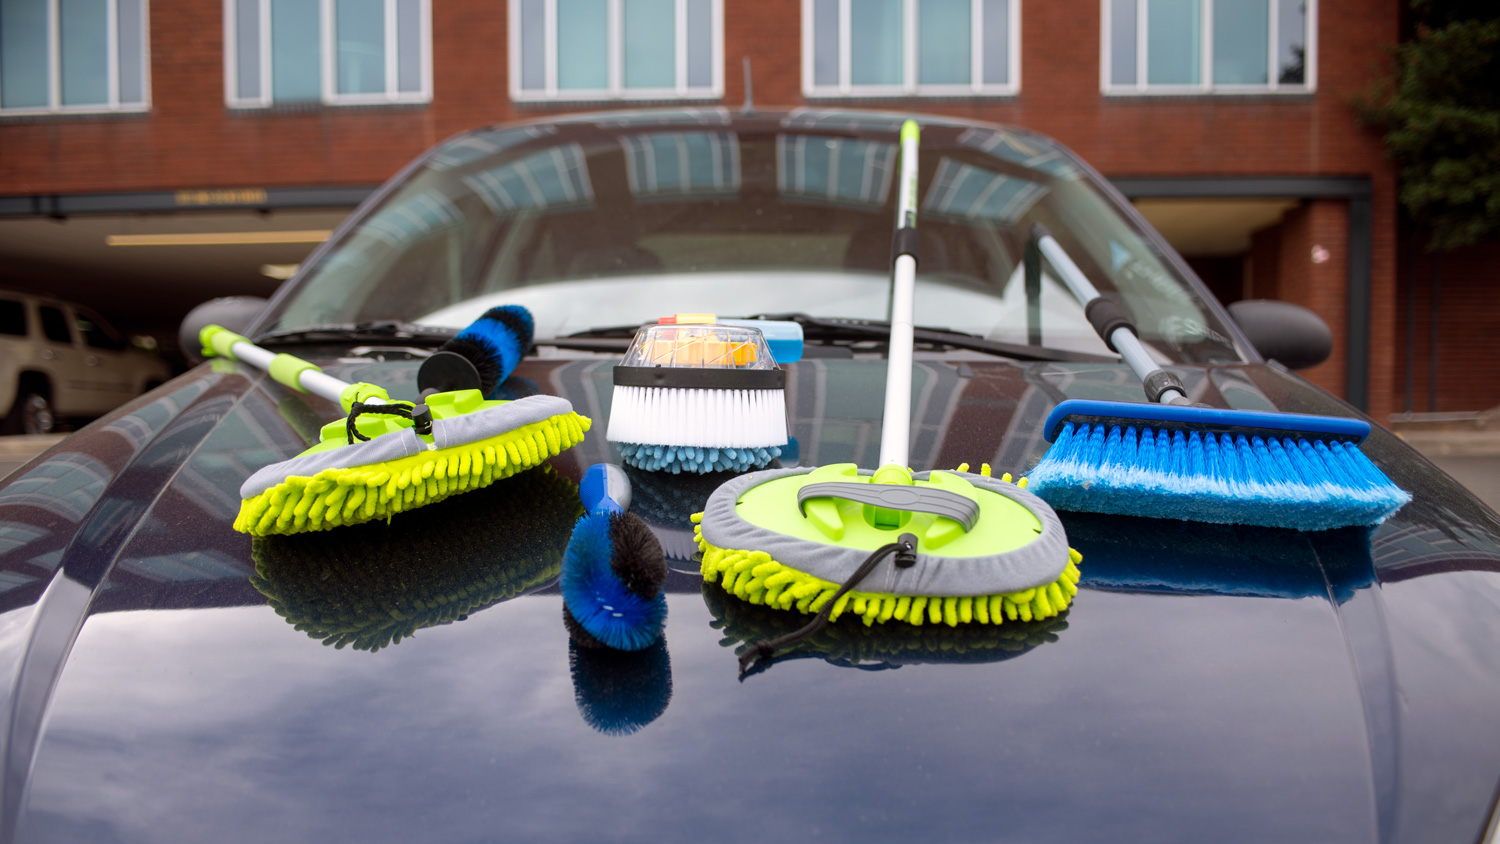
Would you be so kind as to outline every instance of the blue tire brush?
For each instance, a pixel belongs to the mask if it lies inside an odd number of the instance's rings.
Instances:
[[[1118,352],[1143,383],[1149,404],[1071,400],[1060,403],[1048,417],[1043,434],[1054,444],[1029,474],[1029,489],[1057,509],[1314,531],[1380,523],[1412,498],[1396,486],[1357,448],[1371,430],[1368,423],[1355,419],[1218,409],[1193,405],[1180,379],[1156,365],[1121,307],[1102,296],[1052,236],[1042,226],[1034,226],[1031,237],[1085,311],[1086,317],[1111,350]]]
[[[630,483],[620,467],[597,463],[586,470],[580,483],[580,493],[586,512],[577,522],[563,558],[561,577],[565,624],[578,646],[633,651],[647,648],[661,637],[667,609],[662,587],[668,573],[663,551],[652,531],[640,518],[629,512]]]
[[[479,389],[487,399],[496,399],[497,387],[509,377],[531,345],[534,334],[534,319],[527,309],[519,305],[503,305],[492,308],[446,343],[423,363],[418,376],[419,389],[424,396],[429,392],[446,392],[459,389]]]

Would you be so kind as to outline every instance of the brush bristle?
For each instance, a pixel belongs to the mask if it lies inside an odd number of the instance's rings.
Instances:
[[[534,319],[527,309],[518,305],[504,305],[490,309],[441,348],[462,355],[471,361],[481,376],[481,392],[487,397],[512,373],[531,344],[534,332]]]
[[[1180,429],[1073,423],[1064,424],[1051,448],[1030,474],[1030,489],[1057,509],[1227,524],[1244,524],[1317,531],[1350,526],[1379,524],[1412,498],[1396,486],[1353,443],[1292,437],[1264,439]]]
[[[610,442],[725,449],[766,448],[787,444],[787,434],[784,390],[700,389],[618,386],[614,387],[607,438]]]
[[[574,635],[574,640],[586,647],[601,645],[619,650],[635,651],[649,646],[661,636],[667,606],[660,590],[667,574],[662,549],[648,527],[632,514],[599,512],[584,515],[576,525],[564,556],[560,583],[566,610],[565,623],[571,618],[589,637]]]
[[[781,449],[775,446],[756,448],[713,448],[689,446],[652,445],[633,443],[616,443],[622,459],[626,465],[648,471],[678,474],[685,472],[704,474],[724,471],[743,472],[767,467],[781,455]]]

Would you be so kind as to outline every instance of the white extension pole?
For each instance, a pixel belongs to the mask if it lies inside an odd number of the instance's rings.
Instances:
[[[913,324],[916,263],[914,255],[902,253],[894,261],[887,378],[879,466],[897,465],[904,468],[908,466],[909,452],[914,330]],[[916,225],[919,133],[915,121],[906,121],[901,130],[901,161],[896,228],[898,239],[903,229],[910,229],[914,235]]]
[[[342,392],[348,387],[348,383],[328,375],[316,369],[306,369],[297,374],[300,388],[337,404],[341,403]],[[272,371],[272,363],[278,354],[244,341],[233,342],[230,348],[234,359],[242,361],[268,373]],[[362,400],[368,404],[382,404],[387,403],[377,397],[372,396]]]

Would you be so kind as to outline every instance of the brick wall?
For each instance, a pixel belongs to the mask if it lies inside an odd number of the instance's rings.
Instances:
[[[368,185],[383,181],[416,154],[445,137],[473,127],[520,118],[539,118],[588,106],[512,105],[507,91],[507,11],[503,0],[433,0],[434,99],[422,106],[311,108],[297,111],[233,110],[224,107],[223,4],[218,0],[150,0],[152,111],[147,114],[0,119],[0,195],[159,190],[189,187]],[[1389,410],[1394,379],[1395,265],[1395,179],[1376,136],[1358,124],[1348,103],[1371,86],[1397,36],[1398,0],[1320,0],[1317,94],[1288,96],[1105,97],[1099,92],[1100,0],[1021,0],[1021,94],[1006,98],[822,100],[815,104],[914,109],[1026,126],[1060,139],[1109,176],[1370,176],[1375,181],[1371,409],[1378,417]],[[808,105],[801,93],[801,0],[725,0],[725,103],[737,107],[743,97],[741,58],[752,58],[756,103],[764,107]],[[1343,324],[1337,305],[1319,293],[1315,305],[1330,323]],[[1313,227],[1336,224],[1317,211]],[[1343,388],[1334,375],[1318,375],[1331,387]]]
[[[1477,411],[1500,406],[1500,274],[1500,243],[1458,250],[1433,257],[1418,242],[1401,243],[1402,279],[1397,298],[1403,313],[1394,330],[1397,371],[1393,391],[1396,410],[1406,410],[1406,374],[1412,372],[1411,410],[1444,412]],[[1435,382],[1430,376],[1430,344],[1433,333],[1433,272],[1438,278],[1436,327],[1439,344]],[[1414,341],[1409,366],[1407,344],[1409,335]]]

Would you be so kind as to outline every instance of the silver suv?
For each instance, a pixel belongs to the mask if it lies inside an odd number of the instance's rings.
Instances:
[[[0,429],[5,433],[39,434],[52,431],[60,417],[97,417],[167,379],[172,375],[164,360],[133,348],[112,326],[86,308],[43,297],[0,291]]]

